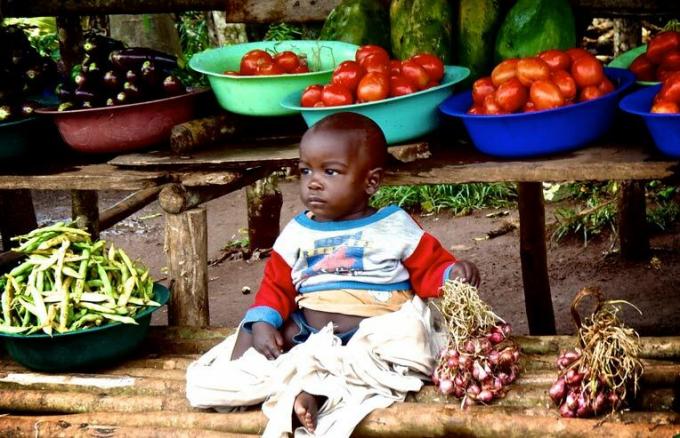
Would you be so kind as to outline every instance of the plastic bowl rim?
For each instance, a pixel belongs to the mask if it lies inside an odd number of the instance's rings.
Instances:
[[[638,115],[643,117],[662,118],[671,118],[680,116],[680,113],[672,114],[674,113],[657,113],[645,112],[633,109],[623,107],[623,100],[627,99],[630,96],[634,96],[646,92],[650,94],[658,92],[661,88],[661,84],[659,83],[651,88],[644,89],[638,90],[634,92],[623,98],[622,102],[620,105],[620,109],[628,113]]]
[[[29,116],[31,117],[22,118],[22,119],[5,122],[0,123],[0,129],[7,127],[14,126],[31,121],[38,120],[39,120],[39,117],[33,116]],[[35,112],[38,112],[37,108]]]

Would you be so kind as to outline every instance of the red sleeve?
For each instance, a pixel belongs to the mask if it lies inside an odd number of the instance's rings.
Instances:
[[[439,291],[452,266],[456,262],[456,258],[451,253],[444,249],[438,240],[430,234],[425,232],[419,242],[415,250],[403,263],[409,273],[412,286],[415,293],[422,298],[434,298],[440,295]]]
[[[269,323],[279,329],[293,310],[296,291],[292,281],[291,272],[291,268],[281,256],[277,252],[272,251],[271,256],[266,264],[262,280],[253,304],[247,311],[243,321],[244,326],[248,328],[255,322],[263,321]]]

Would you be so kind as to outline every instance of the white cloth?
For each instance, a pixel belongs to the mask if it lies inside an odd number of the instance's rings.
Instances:
[[[439,347],[433,339],[430,309],[417,296],[395,312],[365,319],[346,346],[333,334],[330,325],[271,362],[251,347],[239,360],[229,361],[236,335],[231,336],[189,366],[187,373],[187,397],[191,405],[200,408],[246,406],[264,402],[262,409],[269,420],[263,437],[279,437],[292,432],[292,414],[295,397],[302,391],[327,397],[327,401],[320,407],[316,431],[317,436],[349,437],[357,424],[374,409],[387,407],[396,401],[403,401],[408,391],[418,391],[431,373]],[[295,429],[295,436],[312,436],[302,427]]]

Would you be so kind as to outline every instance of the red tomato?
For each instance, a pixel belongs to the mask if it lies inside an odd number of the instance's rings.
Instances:
[[[495,88],[492,81],[490,77],[484,77],[475,81],[472,86],[472,97],[474,104],[479,105],[483,104],[485,97],[495,92]]]
[[[309,71],[309,67],[305,64],[301,63],[300,65],[290,72],[291,73],[295,74],[308,73]]]
[[[533,82],[537,80],[547,80],[550,76],[550,68],[546,62],[539,58],[523,58],[518,60],[517,65],[517,77],[522,84],[527,87],[530,87]]]
[[[589,86],[598,85],[604,79],[604,70],[601,62],[591,55],[592,56],[582,56],[572,62],[571,73],[577,85],[581,88]]]
[[[565,52],[558,50],[554,49],[552,50],[548,50],[543,52],[538,55],[539,58],[548,64],[551,70],[566,70],[570,69],[571,65],[571,59],[569,55]]]
[[[439,85],[439,83],[431,80],[425,85],[426,86],[422,89],[428,89]]]
[[[630,64],[629,69],[635,75],[637,80],[644,81],[655,81],[656,77],[655,71],[655,67],[644,53],[636,57],[634,61]]]
[[[397,75],[390,78],[390,89],[389,96],[392,97],[400,96],[410,94],[418,91],[414,84],[410,83],[412,82],[402,75]]]
[[[499,86],[495,93],[496,104],[505,112],[511,113],[516,111],[523,107],[528,100],[528,89],[522,84],[518,78],[513,78],[506,81]]]
[[[440,58],[435,55],[424,53],[420,54],[416,54],[410,59],[423,67],[432,81],[439,83],[443,77],[444,73],[444,64]]]
[[[390,66],[389,59],[384,58],[382,54],[378,53],[374,53],[366,56],[360,64],[367,72],[374,72],[382,74],[389,75],[390,70]]]
[[[259,66],[265,63],[273,64],[273,59],[270,54],[264,51],[259,49],[255,49],[248,52],[242,57],[240,64],[240,73],[243,75],[255,75]]]
[[[360,47],[357,51],[355,55],[355,59],[359,64],[363,65],[363,60],[369,55],[373,54],[377,54],[382,57],[385,61],[385,63],[389,63],[389,53],[383,48],[379,46],[375,45],[365,45]]]
[[[255,75],[261,76],[268,75],[280,75],[286,73],[278,64],[272,63],[262,63],[258,65]]]
[[[354,61],[344,61],[333,71],[331,82],[333,83],[341,85],[345,87],[354,93],[361,78],[365,73],[364,68]]]
[[[655,64],[659,64],[662,62],[664,54],[672,50],[680,49],[680,33],[672,31],[668,31],[666,32],[662,32],[651,38],[647,46],[646,55],[651,62]]]
[[[565,101],[564,97],[561,93],[559,87],[549,80],[540,80],[535,82],[531,85],[530,92],[530,99],[534,104],[536,110],[544,110],[556,108],[564,105]]]
[[[655,75],[656,79],[657,80],[663,83],[667,81],[677,73],[679,72],[675,71],[669,70],[659,67],[656,71]]]
[[[353,103],[353,97],[351,92],[346,88],[340,85],[336,84],[328,84],[323,86],[322,95],[322,101],[325,106],[333,106],[348,105]]]
[[[572,101],[576,96],[577,92],[577,88],[576,84],[574,80],[568,72],[563,70],[556,70],[552,72],[551,77],[552,82],[559,88],[566,101]]]
[[[651,113],[668,114],[676,114],[680,112],[679,106],[675,102],[661,101],[654,104],[651,108]]]
[[[322,100],[321,100],[317,102],[312,106],[315,107],[324,107],[326,106]]]
[[[485,97],[483,105],[483,113],[487,115],[494,115],[503,114],[503,110],[497,103],[495,97],[495,92]]]
[[[675,49],[666,52],[662,57],[662,61],[660,67],[666,70],[671,70],[675,71],[680,70],[680,50]]]
[[[582,48],[571,48],[565,51],[565,53],[570,57],[572,62],[581,57],[586,56],[593,56],[591,53],[586,50]]]
[[[468,111],[467,113],[473,115],[483,115],[484,113],[484,108],[480,105],[473,105]]]
[[[606,76],[598,86],[598,88],[601,92],[603,96],[604,95],[612,92],[615,90],[615,86]]]
[[[297,54],[291,51],[285,51],[278,53],[273,57],[274,63],[278,64],[280,68],[286,72],[291,73],[300,65],[300,59]]]
[[[598,86],[586,86],[580,90],[579,97],[579,101],[582,102],[597,99],[603,95],[602,91],[600,90]]]
[[[666,80],[663,84],[660,91],[658,92],[657,97],[659,101],[665,101],[672,102],[680,104],[680,75],[674,75]]]
[[[360,81],[357,88],[357,102],[370,102],[385,99],[389,94],[390,90],[389,79],[387,75],[379,73],[374,72],[370,73],[367,73]]]
[[[317,102],[321,102],[322,96],[323,86],[319,84],[309,85],[311,86],[306,87],[301,96],[301,106],[306,107],[313,107]]]
[[[523,112],[533,112],[537,111],[537,110],[534,103],[530,100],[528,100],[523,108]]]
[[[413,61],[409,60],[402,62],[402,75],[412,82],[417,89],[420,90],[425,89],[426,85],[430,82],[430,78],[428,74],[424,68],[419,64]]]
[[[517,76],[517,69],[518,59],[509,59],[503,61],[496,66],[493,70],[491,74],[491,79],[494,86],[498,86],[505,81]]]
[[[402,64],[400,60],[390,60],[389,64],[390,70],[390,75],[397,75],[401,74],[401,64]]]
[[[241,74],[238,72],[229,70],[226,70],[222,73],[225,75],[238,76]]]

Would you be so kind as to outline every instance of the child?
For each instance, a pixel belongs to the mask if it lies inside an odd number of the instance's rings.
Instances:
[[[248,348],[253,347],[269,359],[274,359],[329,323],[345,345],[364,318],[396,311],[415,294],[424,298],[437,297],[444,280],[457,277],[478,286],[480,279],[476,266],[470,262],[456,259],[442,247],[434,237],[423,231],[407,213],[394,205],[377,210],[369,206],[369,199],[378,189],[383,176],[386,157],[386,141],[380,128],[370,119],[354,113],[337,113],[320,121],[305,133],[301,140],[299,165],[302,201],[308,210],[294,218],[285,228],[276,241],[254,304],[246,313],[233,350],[232,359],[239,358]],[[312,432],[315,427],[319,400],[303,391],[295,401],[294,410],[302,425]]]

